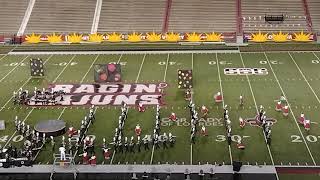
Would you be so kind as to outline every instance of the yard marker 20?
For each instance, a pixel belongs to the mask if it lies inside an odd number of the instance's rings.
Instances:
[[[286,98],[288,106],[290,110],[292,117],[293,115],[294,121],[295,123],[298,128],[299,131],[305,145],[311,158],[314,165],[316,165],[315,161],[308,145],[299,126],[296,118],[295,115],[294,115],[290,104],[288,98],[285,93],[275,73],[270,63],[269,64],[269,59],[265,52],[264,51],[264,55],[266,59],[268,62],[270,68],[273,74],[280,89],[282,93]]]

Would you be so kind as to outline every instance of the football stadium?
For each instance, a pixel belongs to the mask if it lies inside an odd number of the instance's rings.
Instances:
[[[0,24],[0,180],[58,180],[62,179],[81,180],[291,180],[320,180],[320,0],[223,0],[68,0],[0,0]]]

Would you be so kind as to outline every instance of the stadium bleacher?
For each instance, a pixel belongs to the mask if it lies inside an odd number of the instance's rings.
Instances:
[[[120,32],[124,33],[131,32],[150,32],[154,31],[157,32],[161,32],[162,28],[162,23],[164,18],[165,6],[166,0],[121,0],[123,1],[115,0],[109,0],[107,1],[103,1],[102,6],[99,25],[98,30],[100,32]]]
[[[122,33],[135,32],[149,32],[153,31],[158,32],[164,31],[175,32],[237,32],[237,3],[233,0],[227,0],[223,1],[215,0],[210,1],[208,0],[201,1],[197,0],[136,0],[138,1],[128,0],[121,1],[113,0],[102,1],[100,20],[97,24],[98,26],[98,32],[118,32]],[[90,33],[92,28],[97,0],[67,0],[69,1],[57,0],[53,1],[47,0],[35,1],[30,18],[25,29],[24,34],[36,33],[69,32]],[[259,30],[263,31],[272,32],[281,30],[286,32],[291,31],[309,31],[307,20],[309,16],[304,12],[305,4],[300,0],[273,0],[267,1],[241,0],[242,28],[244,32],[255,32]],[[13,0],[9,1],[1,1],[0,5],[2,9],[0,13],[0,21],[1,25],[0,34],[13,34],[17,33],[27,9],[29,0]],[[317,0],[307,0],[314,31],[320,31],[320,12],[319,14],[320,2]],[[282,23],[274,24],[265,22],[264,15],[281,15],[283,14],[285,19]],[[170,16],[166,17],[166,11]]]
[[[0,27],[1,25],[0,32],[2,34],[17,33],[18,30],[25,14],[25,12],[28,6],[29,0],[11,0],[9,1],[0,1],[0,5],[1,9],[0,14]]]
[[[259,30],[263,31],[267,31],[269,32],[282,30],[285,31],[302,31],[300,30],[308,31],[307,27],[306,18],[304,13],[302,1],[300,0],[272,0],[266,1],[246,0],[242,0],[243,28],[245,32],[255,32]],[[285,16],[285,20],[279,24],[270,24],[264,21],[264,17],[266,14],[271,15],[279,15],[283,14]]]
[[[33,33],[31,32],[39,33],[62,32],[75,32],[90,33],[94,14],[95,12],[96,0],[67,0],[69,1],[61,0],[53,0],[55,1],[47,0],[43,0],[39,1],[36,1],[28,23],[26,29],[25,33]]]
[[[308,5],[312,20],[313,24],[313,30],[318,31],[319,33],[320,29],[320,1],[318,0],[308,0]]]
[[[169,20],[169,31],[180,32],[213,32],[211,31],[220,32],[236,32],[236,2],[233,0],[226,0],[222,1],[216,0],[206,0],[202,1],[198,0],[173,0],[172,3],[171,12]]]

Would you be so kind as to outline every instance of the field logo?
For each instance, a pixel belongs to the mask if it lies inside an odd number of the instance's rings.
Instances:
[[[257,116],[253,118],[249,118],[245,119],[246,124],[250,124],[252,126],[257,126],[261,127],[262,123],[259,121]],[[272,126],[277,122],[277,120],[273,118],[266,118],[266,123],[270,122]]]
[[[265,68],[225,68],[224,70],[224,74],[227,75],[267,75],[268,73],[267,69]]]
[[[49,90],[58,91],[63,91],[66,93],[63,97],[63,101],[60,101],[60,97],[57,97],[57,104],[64,106],[68,106],[95,105],[122,105],[124,102],[128,105],[136,105],[139,103],[146,105],[152,105],[163,104],[162,97],[163,97],[162,90],[167,87],[167,83],[135,84],[127,84],[111,83],[106,84],[53,84],[49,86]],[[39,105],[37,104],[29,104],[32,105]]]

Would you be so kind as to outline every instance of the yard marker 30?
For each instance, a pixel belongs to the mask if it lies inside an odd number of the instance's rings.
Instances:
[[[258,107],[256,102],[255,95],[254,95],[250,80],[247,74],[246,77],[248,82],[252,97],[253,97],[254,102],[256,111],[257,111],[258,114],[259,112]],[[267,148],[273,167],[275,165],[274,162],[274,160],[271,152],[270,147],[267,143],[267,140],[265,135],[263,131],[262,129],[262,132]],[[245,66],[241,52],[238,54],[240,54],[240,58],[243,66],[245,69]],[[278,174],[276,172],[276,176],[277,180],[279,180]]]

